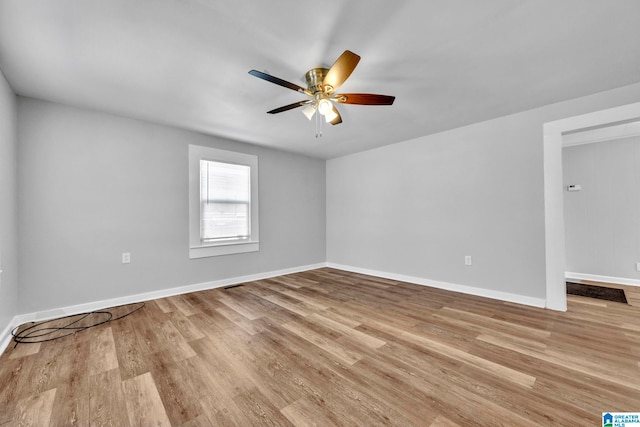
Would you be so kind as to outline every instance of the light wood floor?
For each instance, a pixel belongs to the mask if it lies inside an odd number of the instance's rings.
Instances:
[[[474,426],[600,426],[602,411],[640,411],[640,308],[617,303],[593,304],[579,297],[570,297],[566,314],[328,269],[323,269],[248,283],[239,287],[199,292],[151,301],[137,314],[57,341],[8,348],[0,358],[0,425],[116,425],[169,425],[200,426],[219,425]]]

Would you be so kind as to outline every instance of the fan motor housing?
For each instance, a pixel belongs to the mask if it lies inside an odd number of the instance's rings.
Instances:
[[[324,68],[313,68],[306,73],[305,76],[307,83],[308,89],[313,93],[324,92],[323,82],[325,77],[329,70],[330,69]]]

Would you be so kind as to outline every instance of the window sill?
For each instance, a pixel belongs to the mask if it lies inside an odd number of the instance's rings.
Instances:
[[[215,245],[206,245],[189,248],[189,258],[193,259],[226,255],[244,253],[259,251],[259,241],[248,241],[250,242],[227,243]]]

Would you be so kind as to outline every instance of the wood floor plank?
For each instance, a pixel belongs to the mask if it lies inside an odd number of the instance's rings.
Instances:
[[[340,314],[336,312],[331,308],[322,311],[321,314],[324,317],[330,319],[334,321],[342,324],[351,328],[356,328],[362,324],[360,321],[354,319]]]
[[[16,407],[15,411],[18,415],[14,419],[14,426],[30,426],[37,427],[49,425],[52,410],[56,392],[56,389],[52,389],[42,393],[24,398],[19,401]]]
[[[224,293],[220,293],[217,297],[218,301],[222,302],[224,305],[240,314],[249,320],[253,320],[257,319],[261,317],[266,314],[263,312],[257,312],[249,306],[247,306],[245,302],[236,299],[229,295]]]
[[[89,375],[95,375],[114,369],[118,368],[118,359],[111,327],[101,327],[96,335],[96,339],[91,341],[89,356]]]
[[[190,321],[188,317],[183,314],[179,312],[173,312],[168,315],[170,320],[173,325],[183,337],[187,342],[203,338],[205,337],[205,334],[200,330]]]
[[[288,299],[284,296],[274,295],[263,295],[259,297],[262,298],[285,309],[304,317],[310,315],[314,311],[307,308],[302,304],[291,301],[291,298]]]
[[[88,379],[86,379],[66,384],[59,385],[56,389],[56,393],[50,420],[48,425],[62,427],[83,425],[83,420],[90,420],[90,405]]]
[[[154,381],[150,373],[146,373],[141,375],[127,380],[123,382],[123,393],[126,398],[126,413],[128,416],[128,423],[132,426],[141,426],[145,425],[152,426],[171,426],[170,422],[159,394]]]
[[[326,411],[326,408],[306,398],[302,398],[281,409],[282,414],[295,426],[307,426],[311,427],[332,426],[342,425],[337,416],[331,413]]]
[[[247,425],[266,426],[292,426],[288,419],[261,394],[258,390],[254,388],[235,397],[234,401],[243,413]]]
[[[516,412],[507,409],[481,395],[469,391],[460,387],[452,386],[447,389],[443,387],[433,387],[434,383],[418,375],[413,375],[393,364],[367,358],[358,363],[357,368],[363,370],[368,375],[360,375],[360,378],[368,378],[380,387],[384,384],[388,387],[388,396],[400,396],[395,401],[400,402],[398,408],[404,412],[415,411],[414,417],[432,419],[434,410],[439,402],[445,413],[451,414],[467,422],[472,419],[482,425],[490,425],[494,419],[499,419],[506,425],[513,425],[534,427],[538,424],[521,416]],[[426,414],[418,412],[427,409],[420,406],[420,402],[432,402],[432,406]],[[449,404],[451,396],[459,403],[455,407]],[[476,408],[483,408],[485,411],[478,412]]]
[[[24,372],[27,382],[22,384],[18,391],[20,397],[25,397],[32,393],[38,394],[56,387],[60,383],[65,381],[69,373],[69,360],[66,356],[68,355],[74,340],[70,337],[57,343],[53,341],[42,343],[41,350],[36,354],[26,357],[31,363],[29,373]]]
[[[194,357],[180,362],[180,364],[189,377],[189,381],[197,392],[203,413],[212,423],[208,425],[232,426],[241,425],[245,422],[242,414],[233,401],[233,396],[241,393],[231,394],[222,381],[220,381],[218,376],[212,373],[212,369],[205,361],[198,357]]]
[[[362,358],[362,356],[330,339],[314,331],[304,324],[297,322],[292,322],[281,325],[282,327],[308,341],[317,347],[327,352],[340,361],[348,365],[352,365]]]
[[[239,327],[244,330],[248,333],[252,335],[256,334],[262,331],[263,329],[260,325],[260,323],[250,320],[233,310],[228,307],[224,306],[216,309],[216,311]]]
[[[216,382],[220,384],[229,396],[235,396],[246,392],[255,386],[249,379],[245,371],[246,367],[239,363],[235,363],[237,358],[227,349],[225,345],[221,345],[217,339],[206,338],[191,343],[196,353],[203,361],[209,375],[213,376]]]
[[[315,313],[307,317],[309,321],[336,331],[372,348],[378,348],[386,344],[386,342],[375,337],[371,336],[333,320],[329,317],[326,317],[322,314],[315,314]]]
[[[190,316],[196,314],[199,310],[192,305],[183,295],[175,295],[177,296],[168,297],[167,299],[173,306],[177,308],[177,310],[185,316]]]
[[[221,310],[227,310],[246,320],[248,320],[233,310],[222,304],[221,306],[216,308],[208,307],[203,309],[202,312],[189,317],[189,319],[205,336],[214,335],[221,332],[224,329],[235,329],[239,327],[239,324],[234,322],[227,317],[223,315]]]
[[[293,366],[299,366],[298,372],[309,381],[311,387],[304,395],[314,404],[324,407],[326,411],[337,416],[341,421],[340,425],[397,425],[401,426],[421,424],[420,420],[409,421],[405,415],[387,404],[389,396],[383,392],[377,387],[373,389],[364,387],[350,371],[348,367],[335,362],[330,355],[326,353],[309,350],[310,344],[301,337],[280,328],[272,328],[266,336],[273,335],[273,341],[279,351],[290,356]]]
[[[150,301],[130,316],[53,341],[7,348],[0,358],[0,426],[29,425],[73,426],[106,425],[192,425],[324,425],[354,426],[371,425],[453,427],[496,425],[523,426],[550,426],[599,425],[602,411],[634,411],[640,402],[640,306],[568,298],[568,312],[558,312],[326,268],[246,283],[229,289],[212,289]],[[136,306],[113,307],[114,318]],[[624,288],[627,294],[640,293]]]
[[[88,423],[93,426],[129,426],[125,401],[127,399],[123,392],[121,377],[118,369],[113,369],[89,377],[89,392],[90,418]]]
[[[149,371],[146,354],[144,350],[145,346],[141,342],[140,336],[136,331],[136,326],[133,320],[127,318],[112,324],[112,331],[116,348],[116,353],[122,380],[129,379]]]
[[[295,299],[303,302],[307,304],[316,310],[325,310],[331,307],[331,305],[323,302],[316,297],[309,296],[303,293],[298,290],[291,290],[286,289],[277,291],[282,294]]]
[[[298,387],[301,394],[315,404],[324,407],[326,411],[336,415],[341,420],[340,425],[420,425],[417,421],[412,423],[403,415],[385,403],[388,399],[388,395],[378,394],[378,390],[363,389],[359,384],[352,380],[347,367],[335,361],[328,353],[309,351],[309,345],[307,341],[295,334],[291,333],[284,329],[272,327],[261,337],[269,340],[275,352],[286,357],[286,363],[295,378],[291,381]]]
[[[195,353],[182,335],[170,320],[166,320],[153,326],[153,332],[161,346],[155,353],[161,352],[169,356],[172,360],[177,361],[195,356]]]
[[[249,374],[251,380],[262,394],[277,408],[286,407],[303,396],[312,395],[319,395],[323,392],[322,385],[325,384],[324,379],[317,381],[315,376],[300,366],[299,361],[292,359],[290,353],[274,353],[273,337],[267,337],[267,333],[255,337],[251,337],[250,342],[245,347],[251,356],[247,358],[245,363],[252,368]]]
[[[445,356],[485,371],[528,388],[532,387],[535,382],[535,377],[523,373],[488,360],[482,358],[450,346],[419,335],[390,326],[378,321],[369,321],[371,325],[386,331],[402,339],[406,339],[431,351],[437,352]]]
[[[285,276],[278,276],[280,277],[276,277],[268,279],[269,281],[278,283],[295,289],[300,288],[305,286],[304,282],[297,278],[289,278]]]
[[[83,421],[90,418],[90,397],[89,378],[88,374],[89,370],[89,360],[87,356],[90,351],[90,342],[76,334],[73,339],[69,339],[71,345],[67,346],[69,349],[66,356],[68,366],[56,387],[57,390],[50,422],[50,426],[59,426],[61,427],[82,425]]]
[[[173,304],[172,305],[168,298],[161,298],[163,299],[154,300],[155,303],[158,307],[163,313],[169,313],[173,312],[177,310]]]
[[[193,386],[185,369],[182,369],[182,361],[168,361],[156,354],[149,357],[150,373],[153,379],[153,383],[162,401],[162,405],[171,424],[176,425],[180,425],[198,417],[202,412],[199,402],[192,397],[199,392]],[[146,376],[144,381],[149,381]]]
[[[9,356],[10,359],[13,359],[28,356],[39,352],[41,343],[36,343],[32,344],[21,344],[16,347],[11,352]]]
[[[532,350],[513,343],[504,339],[488,335],[483,335],[478,339],[511,350],[516,351],[552,364],[561,366],[570,371],[574,371],[590,375],[608,381],[615,383],[623,383],[627,387],[637,390],[640,394],[640,370],[635,369],[620,371],[616,368],[609,367],[598,362],[589,360],[582,355],[562,352],[556,350],[548,349],[542,351]]]
[[[429,427],[460,427],[460,426],[452,421],[441,415],[440,415],[431,423]]]
[[[414,347],[401,343],[389,342],[382,350],[384,358],[391,364],[424,380],[428,386],[427,390],[436,390],[436,399],[432,405],[438,403],[443,406],[438,412],[445,414],[454,414],[464,426],[468,423],[462,421],[465,417],[473,417],[473,407],[467,403],[463,404],[469,394],[475,394],[499,404],[503,407],[517,413],[526,404],[528,417],[540,425],[547,425],[551,419],[561,425],[572,425],[571,420],[584,418],[585,413],[577,408],[563,406],[559,409],[554,405],[550,405],[547,396],[542,393],[528,392],[526,403],[522,399],[522,389],[519,385],[504,381],[500,378],[488,373],[480,373],[476,370],[466,368],[457,361],[446,358],[438,354],[427,354],[418,346]],[[459,407],[464,407],[471,411],[464,414],[454,410]],[[457,402],[451,407],[451,402]]]
[[[475,326],[487,327],[494,331],[498,331],[506,333],[510,335],[518,336],[522,336],[526,338],[545,339],[549,337],[551,333],[547,331],[489,317],[448,307],[445,307],[437,313],[442,317],[449,317],[464,321]]]
[[[35,357],[32,356],[14,359],[9,359],[9,357],[2,357],[0,367],[0,425],[8,423],[13,419],[14,409],[22,395],[26,397],[35,393],[31,384],[31,377],[35,363]]]

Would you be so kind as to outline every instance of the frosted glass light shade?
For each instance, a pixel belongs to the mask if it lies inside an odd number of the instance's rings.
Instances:
[[[332,108],[328,113],[324,115],[325,117],[326,122],[328,123],[335,119],[338,115]]]
[[[332,102],[327,99],[321,99],[318,103],[318,112],[323,115],[327,115],[328,114],[332,111],[333,107]]]
[[[309,104],[302,108],[303,115],[304,114],[310,121],[316,111],[316,107],[315,104]]]

